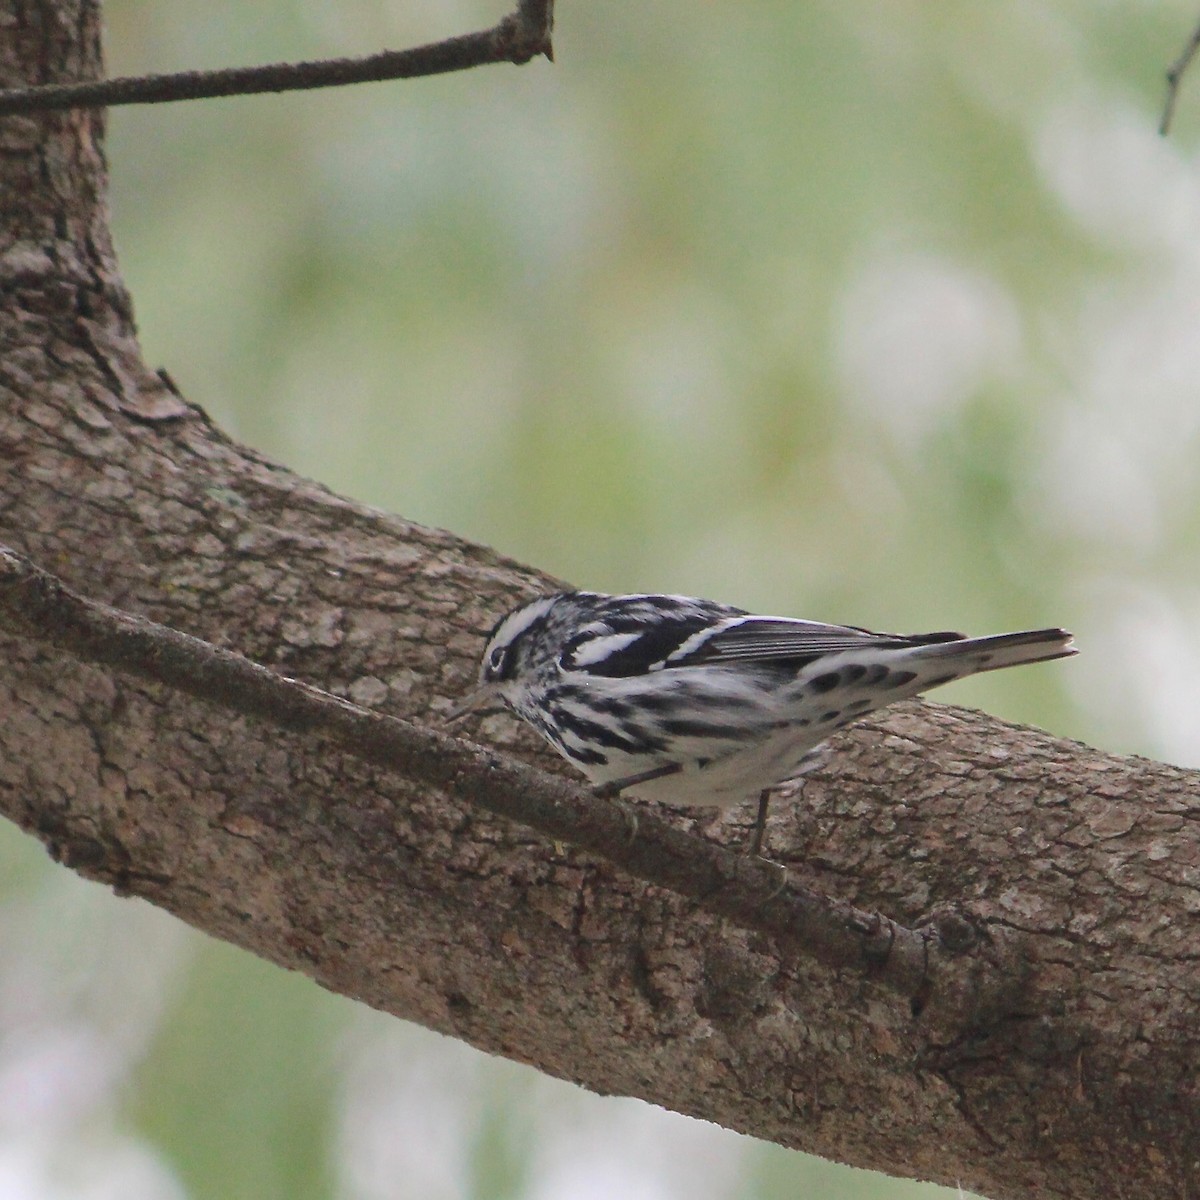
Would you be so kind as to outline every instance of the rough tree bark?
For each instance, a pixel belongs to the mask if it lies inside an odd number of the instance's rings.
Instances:
[[[82,664],[31,639],[0,635],[0,808],[74,869],[163,906],[192,924],[373,1005],[603,1092],[632,1094],[771,1140],[865,1167],[940,1180],[997,1197],[1184,1196],[1200,1189],[1196,1083],[1200,881],[1200,797],[1195,773],[1106,755],[957,709],[917,704],[841,738],[835,763],[774,817],[771,848],[804,883],[912,926],[949,905],[961,913],[966,958],[992,940],[1020,948],[1000,1004],[933,1019],[859,969],[834,970],[605,863],[300,736],[280,732],[163,688]],[[372,707],[420,721],[462,693],[492,616],[545,580],[485,548],[357,506],[233,443],[143,364],[106,227],[101,113],[82,111],[0,119],[0,538],[94,598],[148,615]],[[99,75],[98,6],[91,0],[0,0],[0,68],[5,86]],[[500,719],[485,725],[486,738],[557,771],[522,732]],[[710,839],[742,837],[748,812],[703,830]]]

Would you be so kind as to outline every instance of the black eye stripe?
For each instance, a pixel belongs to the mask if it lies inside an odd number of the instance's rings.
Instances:
[[[494,647],[487,656],[486,665],[486,672],[488,677],[493,680],[503,680],[510,674],[514,662],[513,645],[503,645]]]

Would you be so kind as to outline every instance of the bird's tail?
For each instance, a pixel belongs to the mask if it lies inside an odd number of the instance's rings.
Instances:
[[[953,677],[1072,656],[1078,652],[1072,641],[1072,634],[1062,629],[1053,628],[972,638],[964,637],[937,641],[930,644],[913,647],[909,654],[910,659],[931,666],[939,659],[945,660],[948,667],[953,666]]]

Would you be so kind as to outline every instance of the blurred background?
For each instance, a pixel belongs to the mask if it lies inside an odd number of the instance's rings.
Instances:
[[[474,538],[585,587],[693,592],[763,610],[900,630],[955,627],[978,633],[1061,623],[1074,630],[1084,652],[1074,662],[969,680],[941,696],[1107,747],[1200,767],[1200,68],[1185,84],[1174,135],[1158,137],[1163,74],[1200,16],[1195,2],[904,0],[853,6],[831,0],[610,4],[560,0],[556,63],[317,93],[114,110],[109,141],[115,231],[148,356],[234,436],[355,498]],[[606,1198],[929,1200],[954,1193],[840,1168],[627,1100],[603,1099],[370,1011],[51,866],[39,846],[4,825],[0,838],[0,1199],[579,1200]],[[506,0],[207,0],[108,0],[108,55],[112,75],[345,55],[406,46],[494,23]]]

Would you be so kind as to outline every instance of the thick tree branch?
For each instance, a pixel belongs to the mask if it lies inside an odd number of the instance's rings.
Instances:
[[[397,772],[415,783],[460,795],[488,811],[597,854],[643,881],[663,886],[748,930],[771,934],[781,946],[834,968],[861,969],[877,982],[906,997],[916,1012],[937,1001],[943,1035],[962,1033],[983,1009],[998,1014],[1002,992],[1012,1001],[1020,988],[1016,948],[1008,947],[1008,978],[998,970],[996,937],[987,938],[986,952],[965,970],[952,967],[949,960],[982,945],[965,915],[942,911],[919,932],[796,885],[763,860],[745,858],[674,828],[648,812],[599,801],[563,780],[439,732],[370,711],[191,636],[79,596],[21,556],[0,545],[0,628],[57,647],[83,660],[175,688],[191,696],[296,733],[316,735],[361,761]],[[949,986],[934,994],[939,974]]]
[[[400,51],[386,51],[356,59],[342,59],[154,75],[0,90],[0,116],[77,107],[105,107],[292,91],[444,74],[501,62],[523,65],[540,54],[552,59],[553,0],[520,0],[516,11],[499,22],[495,27]]]

